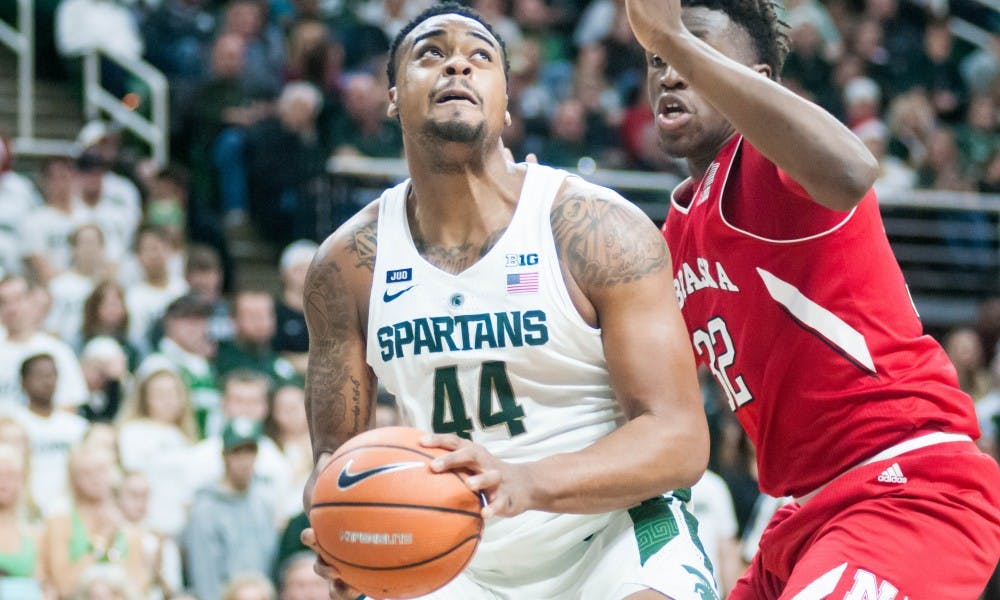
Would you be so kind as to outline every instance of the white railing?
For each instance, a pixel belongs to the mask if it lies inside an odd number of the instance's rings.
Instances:
[[[17,0],[18,11],[17,26],[13,27],[0,19],[0,42],[12,50],[18,58],[17,134],[15,138],[15,148],[18,153],[38,155],[67,155],[73,153],[74,147],[73,141],[36,138],[34,130],[34,97],[35,65],[34,42],[35,35],[34,14],[34,0]]]
[[[100,110],[106,112],[112,119],[126,127],[151,146],[153,160],[161,167],[167,165],[169,153],[168,142],[169,137],[168,106],[168,82],[164,74],[145,61],[116,55],[102,50],[95,50],[84,57],[84,90],[85,112],[88,119],[98,118]],[[150,119],[145,117],[124,105],[121,100],[104,89],[101,84],[101,60],[102,56],[112,61],[128,71],[147,85],[150,91],[151,99]]]
[[[903,194],[880,197],[886,230],[898,259],[910,284],[916,306],[927,325],[946,326],[974,320],[979,302],[985,297],[1000,292],[1000,195],[919,190]],[[627,197],[659,199],[635,202],[654,222],[661,223],[668,211],[668,193],[679,181],[676,176],[662,173],[605,170],[598,169],[580,175],[590,181],[613,188]],[[378,159],[359,157],[338,157],[328,161],[327,170],[331,176],[353,185],[377,187],[385,183],[401,181],[408,176],[406,162],[399,159]],[[974,214],[981,216],[987,223],[964,218]],[[967,247],[960,246],[965,240],[977,240],[977,244]]]

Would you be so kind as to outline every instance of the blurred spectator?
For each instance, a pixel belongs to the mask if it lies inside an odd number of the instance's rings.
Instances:
[[[0,196],[3,200],[4,209],[0,216],[0,276],[7,274],[21,273],[23,268],[21,240],[18,235],[27,215],[42,206],[42,199],[31,180],[13,170],[14,157],[11,141],[7,138],[0,137]]]
[[[990,47],[978,49],[968,55],[962,62],[960,67],[967,87],[973,94],[989,94],[993,92],[997,83],[1000,79],[1000,37],[993,35]]]
[[[141,379],[156,370],[171,369],[179,373],[191,396],[199,438],[218,431],[218,424],[213,421],[217,418],[220,394],[216,384],[216,371],[212,360],[216,350],[216,344],[208,335],[208,319],[212,312],[211,306],[195,295],[188,294],[173,301],[166,309],[163,320],[164,334],[157,347],[157,352],[146,358],[135,373]]]
[[[115,339],[105,336],[98,336],[87,342],[81,353],[80,362],[88,388],[88,397],[78,412],[92,423],[113,421],[117,415],[122,401],[122,397],[127,391],[131,379],[126,353]]]
[[[42,556],[47,576],[62,598],[76,591],[84,580],[83,575],[94,564],[109,563],[125,570],[129,582],[138,590],[145,590],[150,578],[143,554],[141,535],[123,519],[113,493],[118,474],[114,456],[106,450],[85,443],[73,449],[70,454],[68,470],[74,505],[66,512],[53,515],[46,520],[46,530],[42,547]]]
[[[148,198],[145,209],[145,218],[144,223],[165,230],[174,248],[180,248],[185,246],[187,219],[188,189],[189,184],[187,171],[176,165],[171,165],[156,172],[150,179],[148,185]]]
[[[926,160],[928,140],[936,125],[936,116],[925,92],[918,89],[903,94],[895,98],[890,105],[888,112],[888,122],[890,133],[889,153],[905,161],[912,168],[917,168]]]
[[[878,120],[880,110],[882,94],[878,84],[872,79],[865,77],[856,77],[847,82],[843,94],[846,123],[849,128],[855,129],[873,120]]]
[[[122,465],[126,470],[141,473],[148,478],[150,493],[145,523],[153,532],[165,536],[173,536],[180,532],[183,526],[190,497],[187,489],[178,483],[185,480],[187,470],[191,468],[189,453],[196,439],[194,414],[184,382],[176,372],[168,370],[155,370],[140,380],[136,392],[123,411],[118,440]]]
[[[138,350],[128,341],[129,319],[125,301],[125,292],[121,285],[111,279],[98,284],[84,302],[82,323],[79,337],[75,340],[74,345],[81,353],[85,344],[97,337],[109,337],[117,342],[126,354],[129,371],[138,366],[139,357]]]
[[[9,598],[26,597],[13,595],[30,590],[40,594],[41,565],[38,556],[39,533],[29,519],[24,505],[28,494],[27,457],[21,449],[11,444],[0,443],[0,597]]]
[[[129,342],[143,353],[148,352],[151,347],[150,333],[154,324],[161,316],[168,305],[187,291],[187,282],[171,274],[169,267],[172,248],[165,232],[157,228],[145,226],[138,233],[136,242],[137,256],[143,275],[143,279],[127,288],[125,297],[129,320]]]
[[[315,554],[311,552],[301,552],[291,556],[285,560],[280,570],[279,585],[279,600],[329,600],[328,583],[315,572],[313,567],[316,560]]]
[[[471,7],[480,14],[493,28],[508,48],[508,52],[512,49],[518,47],[522,41],[523,35],[517,21],[509,16],[511,0],[474,0]]]
[[[242,39],[244,46],[244,66],[242,77],[251,88],[263,91],[271,95],[277,92],[280,84],[280,75],[284,61],[284,42],[277,28],[268,23],[268,3],[264,0],[230,0],[225,6],[221,25],[218,31],[219,36],[235,35]]]
[[[343,94],[344,111],[334,123],[332,137],[338,155],[361,155],[373,157],[398,158],[402,152],[402,139],[398,123],[386,116],[387,94],[376,77],[367,73],[354,73],[346,77]]]
[[[142,595],[137,591],[135,582],[130,579],[129,572],[121,566],[113,564],[93,564],[85,569],[81,575],[71,600],[142,600]]]
[[[618,94],[609,84],[605,72],[607,61],[606,50],[602,45],[580,47],[575,67],[572,95],[581,102],[584,107],[587,133],[585,138],[589,154],[605,167],[622,167],[623,158],[618,157],[620,145],[615,135],[621,123],[623,115],[623,107]]]
[[[356,16],[362,22],[380,28],[388,39],[393,39],[406,24],[434,3],[433,0],[361,0],[354,9]]]
[[[264,374],[275,382],[293,377],[294,373],[293,367],[273,350],[272,343],[276,329],[274,298],[270,293],[262,290],[241,290],[236,293],[233,303],[233,319],[235,326],[235,334],[233,339],[219,343],[215,364],[219,377],[225,377],[228,373],[238,370],[250,370]]]
[[[833,66],[828,60],[824,40],[816,24],[806,12],[794,11],[789,15],[791,28],[789,32],[791,47],[782,72],[782,80],[785,85],[794,89],[805,97],[838,114],[843,113],[840,109],[840,100],[832,84]]]
[[[950,123],[956,122],[960,116],[960,111],[965,105],[967,92],[959,68],[958,58],[954,51],[954,42],[947,19],[932,21],[925,28],[923,52],[918,56],[916,69],[921,73],[923,87],[928,91],[932,105],[940,119]]]
[[[578,19],[573,36],[573,41],[577,47],[583,47],[599,43],[605,39],[610,33],[620,6],[624,4],[619,0],[591,0]]]
[[[19,370],[23,361],[29,356],[44,353],[52,356],[58,369],[59,376],[54,395],[54,404],[61,408],[78,406],[85,400],[87,393],[86,384],[78,361],[72,349],[64,342],[40,330],[40,323],[34,315],[29,284],[23,277],[13,276],[0,280],[0,321],[6,330],[0,337],[0,407],[23,403],[20,392],[21,384]]]
[[[969,102],[965,121],[957,127],[957,141],[960,152],[961,171],[972,179],[979,180],[983,179],[991,161],[1000,151],[1000,116],[997,111],[997,105],[993,98],[987,95],[977,95]]]
[[[23,222],[21,233],[21,250],[27,265],[36,278],[43,282],[47,282],[69,266],[70,259],[69,236],[76,225],[73,215],[74,171],[71,160],[62,158],[51,158],[44,163],[42,183],[45,204],[30,211]]]
[[[1000,353],[993,358],[990,365],[991,385],[989,392],[976,401],[975,407],[977,418],[981,432],[981,437],[976,441],[981,449],[1000,461],[1000,415]]]
[[[942,345],[957,372],[959,385],[961,389],[971,396],[975,400],[982,398],[990,389],[991,376],[984,359],[984,355],[979,336],[974,328],[962,326],[954,329],[945,336]]]
[[[147,523],[148,508],[150,496],[150,482],[144,474],[139,472],[125,473],[117,490],[118,503],[124,520],[142,533],[143,551],[147,566],[152,576],[151,587],[146,600],[167,600],[183,588],[182,573],[182,562],[179,549],[173,538],[161,535],[150,529]]]
[[[53,396],[59,374],[52,356],[45,354],[37,354],[27,358],[21,366],[21,382],[28,401],[27,407],[14,407],[7,413],[26,430],[31,446],[31,494],[43,514],[49,514],[64,506],[68,495],[66,468],[70,449],[82,439],[88,427],[88,423],[77,415],[56,409],[53,403]]]
[[[879,161],[880,174],[873,186],[879,198],[893,195],[897,197],[913,189],[916,183],[916,173],[900,159],[887,153],[888,141],[888,129],[880,120],[872,119],[852,130]]]
[[[72,257],[69,268],[49,281],[48,289],[52,299],[52,306],[45,324],[46,330],[64,340],[73,340],[78,338],[82,325],[84,303],[101,280],[113,275],[113,268],[106,259],[104,237],[102,230],[94,223],[79,226],[69,236]]]
[[[269,380],[261,374],[251,371],[234,371],[226,377],[223,389],[221,412],[213,422],[225,423],[237,418],[245,418],[264,423],[269,417]],[[258,443],[258,455],[255,468],[254,483],[275,510],[276,519],[286,517],[286,507],[292,504],[292,498],[297,498],[301,502],[301,488],[295,488],[290,484],[292,471],[284,454],[270,438],[264,437]],[[189,473],[189,489],[195,490],[210,484],[223,475],[223,465],[219,455],[224,443],[221,435],[217,433],[196,444],[192,452],[191,462],[200,468]],[[218,425],[210,430],[218,432],[224,427]]]
[[[250,209],[257,223],[268,224],[261,230],[265,235],[282,243],[286,243],[301,231],[311,231],[315,204],[324,200],[310,195],[306,186],[313,180],[326,178],[326,162],[330,149],[330,142],[318,128],[318,120],[323,104],[322,94],[312,85],[304,82],[293,82],[286,85],[277,102],[277,118],[266,119],[249,130],[247,142],[247,160],[250,189]]]
[[[123,200],[110,195],[104,185],[104,178],[109,173],[107,165],[101,157],[93,153],[84,153],[76,160],[75,190],[72,217],[76,223],[91,223],[99,226],[104,234],[106,255],[109,261],[115,265],[121,265],[134,237],[137,223],[129,213]]]
[[[553,116],[549,135],[539,157],[544,163],[564,167],[575,167],[580,158],[587,155],[588,147],[586,143],[587,131],[587,124],[585,108],[579,100],[571,99],[562,102],[558,105]]]
[[[273,504],[253,483],[258,444],[262,436],[261,422],[247,417],[228,421],[222,433],[220,457],[224,464],[222,476],[197,492],[181,541],[189,583],[198,598],[221,598],[224,584],[239,573],[248,572],[266,573],[273,561],[276,538]]]
[[[208,333],[210,338],[219,341],[232,339],[234,332],[234,327],[231,319],[229,306],[223,297],[224,273],[220,255],[213,247],[202,244],[191,244],[187,250],[187,259],[185,265],[185,276],[190,292],[212,308],[208,320]]]
[[[273,345],[274,349],[289,362],[298,374],[305,375],[308,356],[308,334],[303,309],[306,273],[319,246],[310,240],[299,240],[287,246],[282,252],[279,264],[282,288],[281,294],[276,303],[276,329]]]
[[[339,41],[334,40],[328,27],[319,20],[301,20],[292,27],[288,35],[289,53],[288,60],[285,70],[285,76],[288,81],[300,81],[310,83],[325,95],[338,93],[340,77],[344,59],[344,50]]]
[[[265,577],[258,573],[244,573],[232,578],[227,584],[221,596],[221,600],[276,600],[274,585]]]
[[[312,448],[305,408],[305,394],[303,388],[296,384],[286,384],[277,388],[271,396],[271,404],[268,416],[265,422],[265,432],[282,453],[289,468],[290,486],[292,490],[304,489],[307,480],[313,468]],[[301,499],[294,494],[287,495],[285,506],[277,508],[284,511],[284,516],[289,517],[301,511],[302,506]]]
[[[917,171],[919,187],[940,190],[963,191],[973,191],[973,185],[960,171],[958,158],[959,156],[955,132],[947,127],[939,126],[932,131],[927,140],[927,158]]]
[[[737,522],[731,494],[724,480],[709,469],[691,489],[691,512],[698,521],[698,539],[702,542],[706,556],[711,562],[722,597],[726,596],[744,570],[740,554]]]
[[[246,42],[242,36],[235,33],[221,34],[215,41],[211,53],[211,76],[193,93],[197,100],[193,105],[189,130],[193,132],[191,143],[191,163],[195,170],[195,192],[199,197],[210,198],[221,197],[220,209],[224,214],[231,213],[230,220],[237,220],[247,212],[246,172],[243,157],[244,136],[242,129],[256,123],[269,114],[268,93],[254,88],[244,77]],[[203,208],[211,211],[215,208],[210,204]]]
[[[163,0],[156,9],[151,12],[142,24],[142,32],[146,47],[146,59],[170,78],[172,85],[177,79],[186,80],[196,79],[203,74],[203,69],[205,49],[215,26],[215,18],[204,0]]]
[[[108,169],[101,182],[102,195],[112,202],[116,210],[115,217],[122,221],[126,231],[131,232],[124,244],[126,248],[131,247],[133,235],[140,222],[142,213],[141,196],[136,184],[129,178],[119,174],[113,169],[124,169],[128,168],[122,162],[122,144],[120,128],[105,121],[95,120],[88,122],[79,132],[76,139],[77,150],[82,154],[91,154],[97,157]]]

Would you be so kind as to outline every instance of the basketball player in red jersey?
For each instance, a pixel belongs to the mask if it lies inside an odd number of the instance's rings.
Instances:
[[[979,434],[971,400],[959,390],[954,370],[938,343],[925,336],[884,232],[872,186],[878,165],[860,141],[829,114],[776,83],[787,46],[771,3],[766,0],[627,0],[628,15],[635,35],[648,52],[648,91],[662,148],[670,155],[686,158],[692,175],[673,192],[671,209],[663,230],[673,257],[674,285],[698,360],[710,368],[756,448],[761,490],[771,495],[796,498],[772,519],[753,564],[729,597],[737,599],[939,600],[977,598],[1000,557],[1000,469],[971,442]]]

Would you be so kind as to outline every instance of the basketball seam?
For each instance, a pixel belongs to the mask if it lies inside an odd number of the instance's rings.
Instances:
[[[366,445],[352,448],[333,456],[327,465],[324,470],[342,457],[357,451],[368,448],[386,448],[403,450],[411,452],[432,460],[437,457],[431,454],[417,450],[411,447],[389,444],[368,444]],[[465,480],[457,473],[453,471],[447,472],[456,477],[464,484]],[[476,492],[469,490],[473,494],[479,496]]]
[[[423,505],[396,503],[366,502],[325,502],[312,505],[310,512],[314,509],[328,507],[367,507],[396,508],[424,510],[457,514],[476,518],[481,521],[482,517],[480,513],[451,508]]]
[[[417,562],[403,565],[388,567],[380,567],[360,565],[343,560],[339,558],[328,550],[320,545],[320,548],[336,561],[353,568],[374,571],[390,571],[413,568],[427,564],[445,556],[449,554],[467,543],[471,540],[480,540],[481,536],[476,534],[462,540],[452,547],[444,551],[439,554]]]

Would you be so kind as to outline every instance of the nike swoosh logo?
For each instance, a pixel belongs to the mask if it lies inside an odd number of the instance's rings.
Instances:
[[[391,294],[386,290],[383,296],[383,301],[386,303],[391,302],[415,287],[415,285],[412,285],[395,293]]]
[[[419,461],[413,461],[389,464],[355,473],[350,473],[350,468],[354,462],[352,458],[343,468],[338,477],[337,484],[339,489],[344,490],[353,486],[370,477],[385,473],[415,468],[423,467],[426,463]]]

